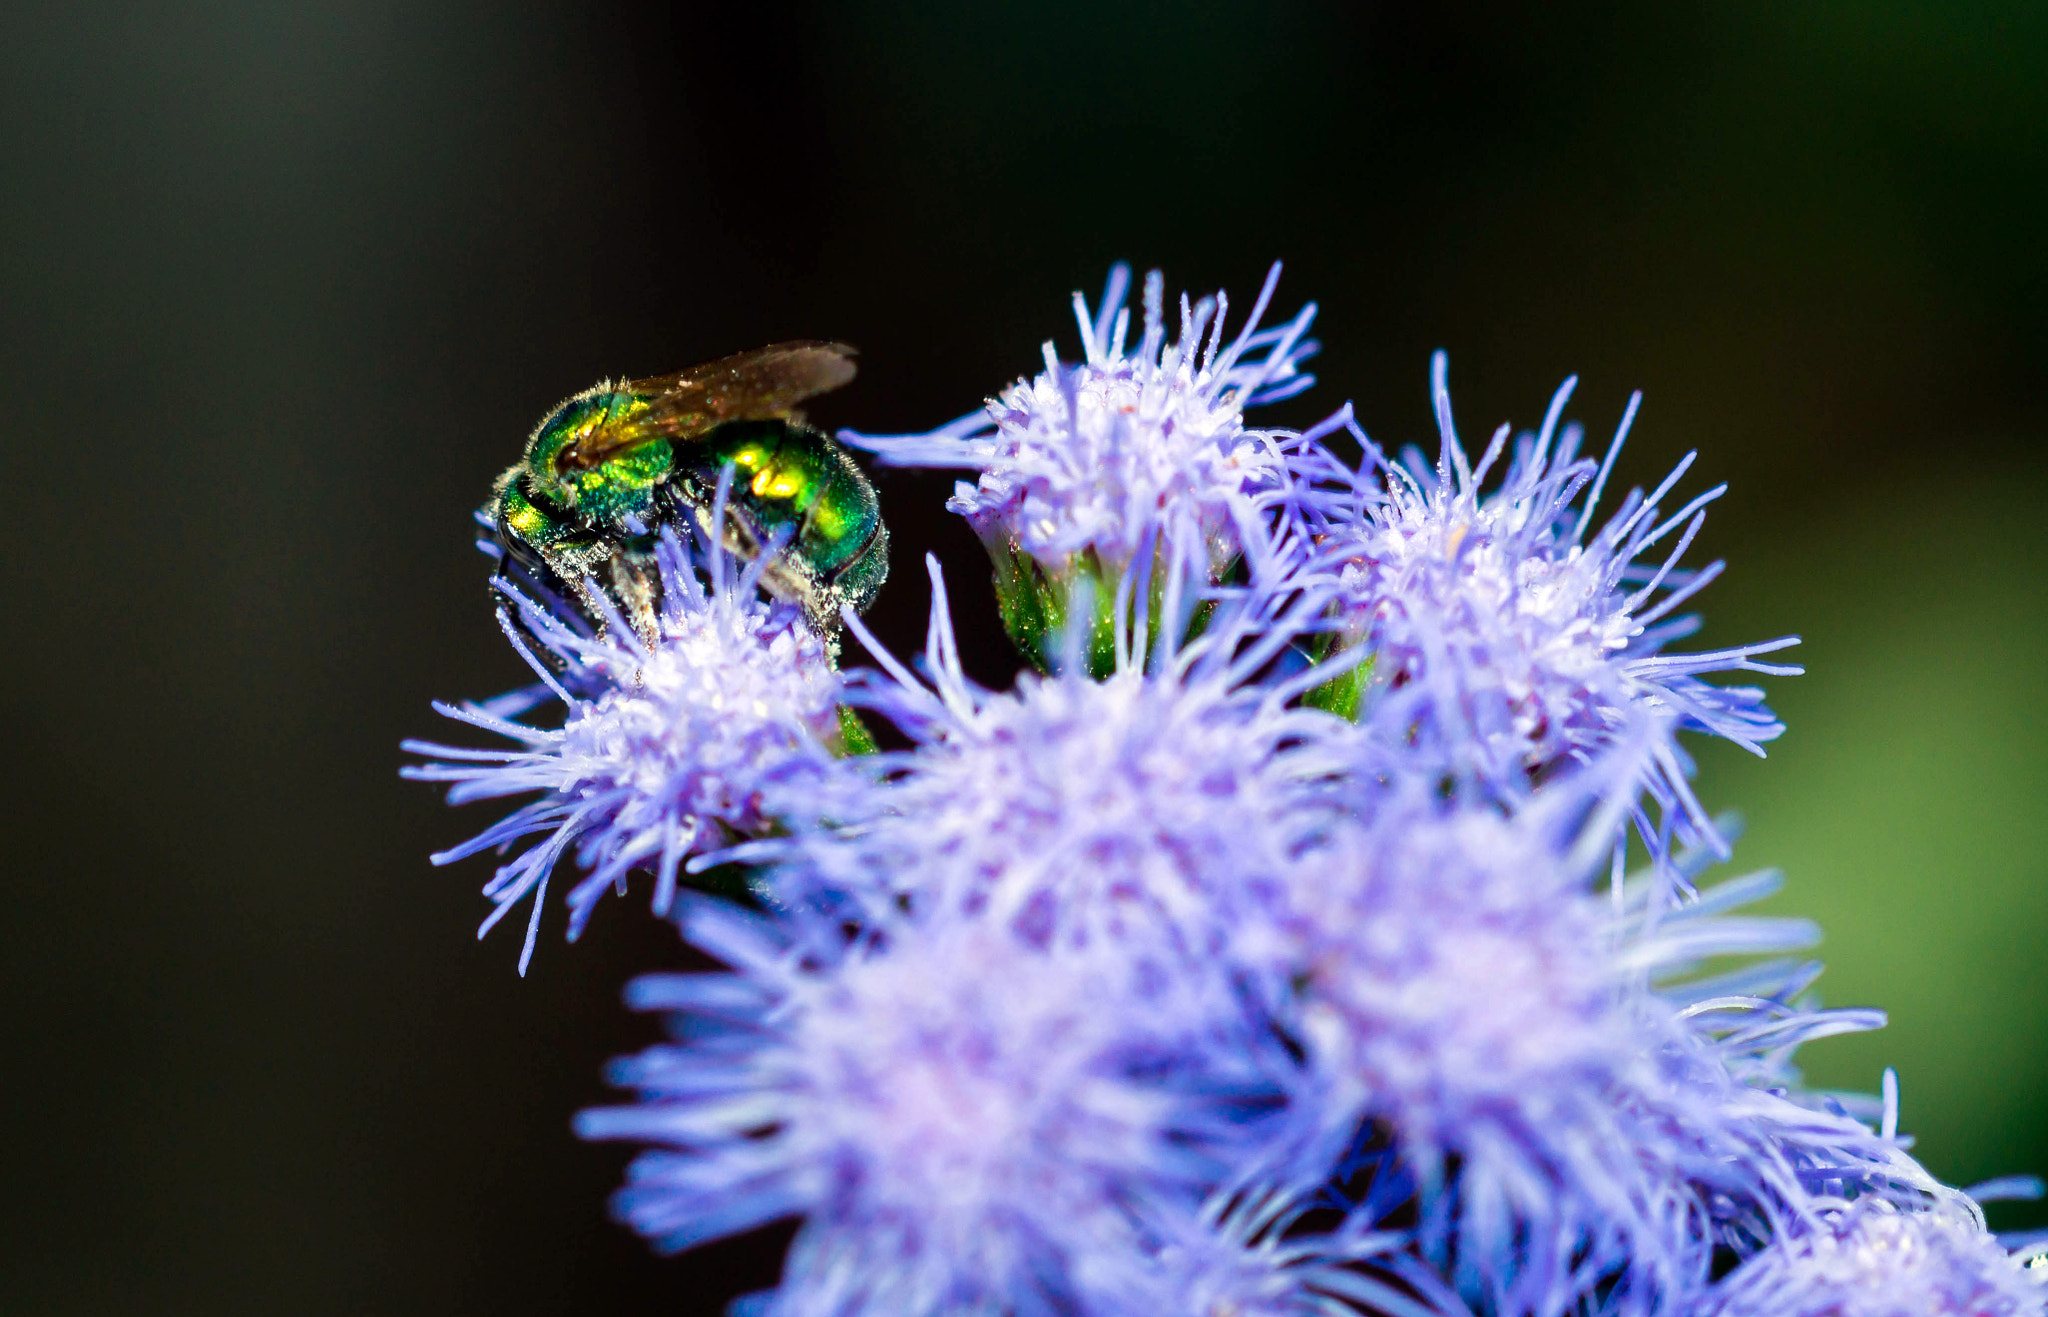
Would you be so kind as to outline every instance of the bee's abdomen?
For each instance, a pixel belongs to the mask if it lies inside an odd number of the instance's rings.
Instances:
[[[881,526],[878,503],[873,489],[849,455],[835,445],[816,453],[818,495],[810,505],[798,544],[810,563],[821,573],[829,577],[847,567],[870,546]]]
[[[833,627],[842,601],[864,607],[886,573],[886,540],[874,491],[853,459],[827,436],[800,423],[775,419],[727,423],[698,441],[675,445],[680,480],[670,495],[684,505],[707,509],[722,469],[733,467],[727,526],[746,552],[778,538],[783,539],[782,564],[767,578],[773,589],[797,594],[821,626]]]

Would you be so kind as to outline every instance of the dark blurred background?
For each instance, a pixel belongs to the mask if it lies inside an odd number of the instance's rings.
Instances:
[[[1427,437],[1427,352],[1444,345],[1465,430],[1536,421],[1559,378],[1583,375],[1575,411],[1603,438],[1633,387],[1648,394],[1624,476],[1651,482],[1688,447],[1704,450],[1687,490],[1730,479],[1700,554],[1733,560],[1706,600],[1710,643],[1801,631],[1811,676],[1772,683],[1792,730],[1766,764],[1703,752],[1702,793],[1752,821],[1739,858],[1790,870],[1776,909],[1825,921],[1828,1000],[1890,1007],[1891,1030],[1810,1049],[1816,1082],[1869,1089],[1895,1063],[1926,1161],[1951,1181],[2047,1168],[2048,529],[2048,242],[2048,9],[2030,3],[1568,6],[805,4],[689,10],[541,2],[488,9],[429,3],[10,5],[0,23],[0,375],[6,421],[6,916],[0,922],[0,1309],[10,1313],[696,1313],[773,1279],[779,1235],[659,1261],[602,1215],[625,1153],[572,1140],[569,1113],[603,1096],[600,1063],[652,1033],[615,1004],[625,977],[680,957],[637,900],[607,905],[581,946],[563,946],[557,915],[524,982],[513,928],[474,942],[486,862],[435,871],[424,857],[488,821],[396,778],[400,737],[440,732],[429,698],[491,695],[521,676],[490,618],[467,516],[543,410],[601,375],[655,373],[776,338],[830,335],[862,346],[863,377],[813,415],[883,432],[935,425],[1033,367],[1045,336],[1074,351],[1066,298],[1120,257],[1247,303],[1268,260],[1288,261],[1281,304],[1320,301],[1321,385],[1273,419],[1301,424],[1349,397],[1380,440]],[[977,673],[1006,675],[978,546],[939,506],[952,476],[885,473],[880,482],[899,551],[875,624],[900,645],[921,632],[925,549],[951,564]]]

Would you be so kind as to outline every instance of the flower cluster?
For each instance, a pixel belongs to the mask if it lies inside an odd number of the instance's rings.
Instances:
[[[1664,511],[1692,460],[1595,523],[1637,404],[1597,462],[1564,419],[1569,381],[1537,431],[1496,433],[1475,463],[1456,437],[1440,354],[1434,367],[1439,456],[1388,458],[1343,411],[1308,432],[1245,429],[1243,408],[1302,388],[1308,316],[1258,331],[1274,282],[1227,346],[1224,297],[1180,302],[1179,338],[1166,342],[1163,281],[1149,277],[1134,351],[1120,266],[1098,311],[1076,297],[1083,357],[1010,387],[979,416],[922,436],[844,437],[892,461],[978,470],[951,501],[988,546],[1007,628],[1033,670],[992,691],[964,674],[937,562],[924,652],[905,663],[847,614],[874,667],[843,671],[800,612],[767,598],[760,560],[736,573],[718,544],[661,539],[659,625],[642,635],[597,600],[594,616],[502,568],[506,630],[542,679],[537,690],[444,713],[519,742],[510,752],[419,746],[455,799],[539,794],[446,860],[539,837],[491,880],[498,913],[532,894],[536,928],[549,870],[573,851],[572,936],[603,892],[650,870],[657,908],[722,969],[637,979],[629,1004],[665,1016],[670,1040],[613,1066],[627,1101],[581,1114],[580,1134],[643,1145],[614,1209],[661,1250],[684,1249],[780,1220],[800,1221],[779,1286],[735,1304],[752,1317],[1157,1317],[1824,1317],[2048,1315],[2042,1273],[1987,1231],[1978,1201],[2027,1186],[1945,1187],[1907,1153],[1890,1073],[1881,1099],[1806,1090],[1791,1060],[1806,1040],[1882,1025],[1881,1013],[1818,1007],[1807,922],[1745,914],[1777,875],[1702,881],[1732,837],[1698,802],[1679,734],[1718,735],[1755,750],[1782,730],[1755,689],[1709,683],[1716,672],[1796,672],[1757,661],[1790,639],[1689,656],[1662,652],[1697,624],[1677,613],[1720,569],[1679,566],[1718,488]],[[510,721],[545,696],[567,710],[558,730]]]

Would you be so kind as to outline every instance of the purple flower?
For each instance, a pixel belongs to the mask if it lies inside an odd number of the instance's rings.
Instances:
[[[1988,1233],[1975,1209],[1907,1211],[1880,1199],[1865,1199],[1825,1206],[1811,1223],[1775,1243],[1729,1275],[1698,1308],[1699,1317],[2034,1317],[2048,1311],[2048,1292],[2042,1273],[2023,1267]]]
[[[1384,1218],[1407,1193],[1407,1184],[1395,1176],[1379,1180],[1365,1202],[1351,1202],[1325,1184],[1255,1182],[1216,1191],[1198,1214],[1154,1222],[1144,1233],[1143,1247],[1119,1259],[1096,1259],[1091,1292],[1098,1300],[1097,1311],[1143,1317],[1159,1314],[1237,1314],[1243,1317],[1357,1317],[1362,1312],[1398,1317],[1449,1317],[1471,1311],[1412,1254],[1410,1231],[1385,1227]]]
[[[847,700],[881,713],[913,741],[912,752],[871,758],[887,788],[870,792],[860,825],[812,831],[778,852],[773,842],[755,852],[787,857],[778,882],[837,892],[877,887],[883,904],[905,899],[924,920],[979,919],[997,923],[1036,947],[1122,942],[1133,949],[1157,945],[1200,957],[1218,946],[1241,908],[1275,887],[1336,806],[1327,799],[1338,758],[1321,753],[1322,738],[1350,730],[1330,714],[1289,706],[1301,683],[1255,684],[1253,680],[1287,647],[1295,624],[1320,610],[1313,600],[1274,621],[1236,602],[1214,609],[1200,638],[1175,647],[1193,598],[1183,573],[1159,593],[1164,621],[1149,621],[1142,570],[1132,570],[1116,603],[1112,672],[1102,681],[1087,680],[1073,654],[1059,676],[1023,674],[1013,692],[993,693],[976,688],[960,671],[943,584],[933,563],[934,601],[922,680],[894,660],[852,617],[849,624],[889,671],[851,674]],[[830,815],[848,824],[855,810],[840,806]]]
[[[1293,893],[1283,939],[1299,989],[1298,1025],[1317,1068],[1355,1118],[1388,1139],[1419,1186],[1420,1250],[1470,1300],[1488,1311],[1561,1314],[1616,1275],[1637,1303],[1688,1288],[1705,1275],[1708,1259],[1704,1213],[1690,1187],[1692,1169],[1714,1160],[1711,1121],[1680,1105],[1658,1062],[1666,1036],[1637,1007],[1614,947],[1613,921],[1562,851],[1557,821],[1534,809],[1512,818],[1474,808],[1448,807],[1425,779],[1402,783],[1376,802],[1372,818],[1336,840]]]
[[[678,867],[687,857],[720,849],[774,827],[779,809],[768,799],[787,784],[829,773],[840,738],[838,679],[822,642],[794,607],[766,603],[758,590],[760,561],[737,573],[720,546],[700,554],[708,590],[684,544],[665,531],[657,551],[662,589],[658,636],[646,641],[613,613],[602,633],[592,634],[573,608],[551,599],[545,605],[502,576],[496,584],[513,611],[499,610],[506,634],[567,712],[560,728],[533,727],[513,718],[537,700],[525,691],[486,704],[435,705],[444,716],[517,742],[513,750],[482,750],[409,740],[404,747],[433,761],[403,770],[412,779],[451,782],[450,803],[533,793],[539,796],[467,842],[431,857],[437,865],[543,837],[500,867],[483,891],[496,904],[479,937],[529,894],[534,900],[518,968],[523,975],[533,953],[548,879],[559,858],[573,847],[586,876],[568,896],[572,940],[608,888],[624,893],[629,871],[643,867],[655,871],[654,910],[666,914],[676,890]],[[532,651],[528,637],[559,665],[559,674]],[[800,809],[805,793],[790,791],[782,800]]]
[[[1796,637],[1687,656],[1661,654],[1664,645],[1697,629],[1698,619],[1673,614],[1721,571],[1719,562],[1695,572],[1677,568],[1720,485],[1665,516],[1663,501],[1694,461],[1689,454],[1651,494],[1633,490],[1600,528],[1591,531],[1598,504],[1637,409],[1633,399],[1603,461],[1579,457],[1580,428],[1557,426],[1575,379],[1558,390],[1540,430],[1509,443],[1508,425],[1495,432],[1475,467],[1453,426],[1443,353],[1433,359],[1433,389],[1442,445],[1433,468],[1412,448],[1400,463],[1388,460],[1342,412],[1320,430],[1349,426],[1367,453],[1357,472],[1309,451],[1301,457],[1299,501],[1315,545],[1304,566],[1309,578],[1335,582],[1346,628],[1373,656],[1367,711],[1393,738],[1420,743],[1449,771],[1511,795],[1524,794],[1532,778],[1600,751],[1638,710],[1668,714],[1676,726],[1722,736],[1755,752],[1782,731],[1755,688],[1710,686],[1699,675],[1727,670],[1790,675],[1801,670],[1757,662],[1757,656],[1795,644]],[[1645,786],[1667,816],[1662,827],[1644,824],[1652,843],[1674,823],[1682,835],[1711,836],[1711,826],[1687,782],[1690,761],[1668,737],[1653,753]],[[1500,483],[1488,493],[1487,478],[1505,456]],[[1661,558],[1643,558],[1677,534]]]
[[[1944,1191],[1890,1139],[1825,1101],[1788,1090],[1785,1057],[1801,1040],[1874,1024],[1865,1013],[1815,1013],[1733,990],[1767,988],[1768,969],[1746,985],[1720,979],[1683,985],[1701,959],[1778,953],[1810,944],[1815,932],[1803,921],[1730,917],[1726,911],[1769,890],[1769,880],[1736,879],[1675,907],[1661,874],[1607,884],[1618,822],[1662,729],[1644,717],[1581,773],[1547,784],[1511,813],[1442,793],[1432,773],[1401,773],[1399,758],[1352,788],[1356,815],[1298,867],[1268,929],[1243,920],[1233,953],[1250,964],[1277,952],[1265,978],[1294,986],[1282,1026],[1303,1042],[1325,1106],[1384,1143],[1417,1186],[1417,1252],[1481,1312],[1577,1313],[1598,1294],[1610,1313],[1659,1313],[1706,1285],[1716,1247],[1745,1253],[1804,1216],[1812,1191],[1869,1193],[1914,1206],[1940,1200]]]
[[[1180,299],[1178,336],[1169,343],[1161,274],[1154,270],[1145,281],[1141,338],[1128,353],[1127,266],[1113,268],[1100,307],[1092,315],[1081,293],[1073,295],[1084,355],[1079,364],[1061,363],[1050,340],[1044,345],[1045,371],[1011,386],[982,410],[925,435],[840,435],[891,464],[978,470],[977,484],[960,483],[948,507],[968,518],[993,558],[1006,624],[1022,648],[1043,667],[1045,637],[1063,631],[1073,585],[1083,580],[1101,605],[1132,563],[1156,544],[1207,566],[1212,579],[1247,550],[1259,552],[1263,511],[1285,487],[1292,432],[1245,428],[1243,409],[1292,395],[1314,382],[1298,366],[1317,346],[1304,336],[1316,308],[1311,304],[1281,327],[1257,330],[1280,275],[1275,264],[1243,328],[1226,344],[1227,297]]]
[[[1088,1289],[1141,1254],[1151,1213],[1191,1216],[1207,1191],[1285,1108],[1286,1054],[1246,1032],[1238,1002],[1220,979],[1177,976],[1136,989],[1116,962],[1088,954],[1042,954],[990,922],[897,926],[834,954],[835,924],[821,932],[796,913],[768,920],[691,893],[684,897],[684,934],[739,972],[645,977],[630,989],[633,1005],[672,1012],[674,1041],[614,1066],[614,1081],[638,1090],[637,1104],[583,1112],[577,1127],[586,1138],[625,1138],[656,1145],[636,1161],[615,1205],[621,1217],[669,1250],[790,1216],[805,1218],[768,1311],[793,1317],[829,1314],[1045,1313],[1104,1310]]]

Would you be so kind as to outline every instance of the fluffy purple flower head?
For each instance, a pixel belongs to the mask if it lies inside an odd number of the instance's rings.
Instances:
[[[1882,1199],[1866,1198],[1825,1208],[1807,1228],[1779,1240],[1729,1275],[1699,1309],[1700,1317],[2036,1317],[2048,1311],[2048,1275],[2024,1266],[1999,1245],[1973,1210],[1904,1210]]]
[[[1310,304],[1283,326],[1258,330],[1281,271],[1274,265],[1245,325],[1226,343],[1227,296],[1179,301],[1178,335],[1170,342],[1161,273],[1145,279],[1141,336],[1127,351],[1129,269],[1114,267],[1100,306],[1092,314],[1080,292],[1073,295],[1084,355],[1080,363],[1062,363],[1049,339],[1043,346],[1045,371],[1006,389],[980,411],[923,435],[873,436],[842,432],[843,441],[873,451],[887,464],[977,470],[977,483],[959,483],[948,507],[969,519],[995,563],[998,589],[1010,635],[1043,667],[1046,633],[1062,631],[1077,578],[1100,605],[1133,562],[1155,544],[1206,564],[1213,579],[1243,553],[1263,553],[1263,512],[1285,488],[1292,432],[1246,428],[1242,413],[1251,406],[1293,395],[1314,382],[1298,366],[1317,346],[1304,336],[1316,309]]]
[[[1357,828],[1338,836],[1292,892],[1280,945],[1294,960],[1280,967],[1299,985],[1298,1028],[1337,1105],[1389,1141],[1419,1185],[1420,1251],[1483,1311],[1563,1314],[1601,1285],[1618,1283],[1641,1302],[1686,1288],[1705,1272],[1708,1244],[1685,1166],[1709,1161],[1710,1122],[1686,1123],[1703,1112],[1666,1110],[1667,1088],[1656,1059],[1664,1035],[1636,1008],[1607,909],[1584,889],[1584,867],[1554,811],[1530,809],[1511,817],[1475,808],[1449,808],[1425,778],[1391,786]]]
[[[559,728],[534,727],[515,718],[538,701],[531,690],[485,704],[435,705],[444,716],[516,742],[514,749],[485,750],[409,740],[404,747],[431,760],[403,771],[410,778],[451,783],[450,804],[538,792],[534,799],[463,844],[432,856],[437,865],[542,837],[500,867],[483,890],[495,905],[479,937],[529,895],[533,905],[518,968],[523,975],[532,955],[551,872],[570,849],[587,875],[568,895],[572,940],[608,888],[624,892],[630,870],[653,869],[655,913],[668,912],[682,861],[768,830],[777,820],[777,790],[829,773],[840,738],[839,681],[824,644],[794,607],[766,602],[758,589],[759,561],[738,572],[718,544],[702,545],[697,559],[666,530],[657,549],[662,592],[657,637],[643,638],[615,614],[594,634],[572,607],[539,601],[502,576],[500,619],[509,638],[567,714]],[[799,809],[806,793],[789,790],[779,800]],[[533,651],[528,638],[557,662],[552,666]]]
[[[1200,638],[1180,647],[1161,639],[1183,633],[1190,595],[1174,584],[1160,592],[1165,621],[1148,625],[1142,572],[1132,571],[1116,604],[1115,663],[1104,681],[1088,680],[1073,652],[1057,676],[1022,675],[1010,693],[981,691],[960,670],[943,583],[933,562],[934,603],[922,679],[901,666],[850,617],[849,624],[889,671],[852,674],[847,699],[883,714],[914,742],[912,752],[871,758],[890,778],[859,824],[801,837],[783,880],[841,892],[884,880],[883,903],[906,897],[921,918],[993,920],[1036,947],[1164,941],[1186,954],[1203,955],[1222,940],[1237,908],[1277,885],[1329,811],[1321,799],[1336,760],[1319,753],[1321,739],[1350,729],[1329,714],[1288,706],[1301,686],[1251,682],[1293,635],[1287,618],[1270,625],[1247,610],[1227,606],[1214,612]]]
[[[832,955],[798,915],[766,920],[694,893],[685,897],[684,934],[741,972],[648,977],[629,991],[635,1005],[672,1012],[674,1042],[615,1065],[614,1081],[638,1090],[635,1105],[583,1112],[577,1127],[584,1136],[649,1142],[615,1203],[621,1217],[670,1250],[795,1215],[805,1218],[768,1311],[787,1317],[1101,1311],[1082,1292],[1143,1247],[1135,1205],[1189,1215],[1283,1097],[1285,1058],[1234,1024],[1236,1002],[1215,980],[1159,979],[1138,997],[1118,966],[1095,957],[1039,953],[994,924],[903,925]]]
[[[1386,1211],[1406,1193],[1407,1185],[1394,1176],[1379,1183],[1398,1191],[1353,1202],[1326,1184],[1257,1182],[1230,1186],[1213,1193],[1197,1215],[1153,1222],[1144,1232],[1144,1248],[1106,1268],[1099,1261],[1090,1291],[1101,1299],[1096,1311],[1145,1317],[1161,1314],[1233,1314],[1239,1317],[1358,1317],[1362,1312],[1395,1317],[1469,1317],[1469,1310],[1411,1253],[1412,1232],[1385,1226]]]
[[[1825,1184],[1917,1204],[1937,1198],[1940,1188],[1890,1140],[1839,1110],[1758,1084],[1785,1082],[1784,1054],[1803,1039],[1872,1024],[1859,1013],[1796,1013],[1755,997],[1738,1004],[1727,980],[1699,982],[1691,995],[1652,992],[1714,956],[1772,954],[1809,945],[1815,932],[1805,921],[1727,917],[1726,910],[1769,890],[1768,880],[1734,879],[1673,910],[1657,873],[1624,883],[1615,872],[1617,826],[1662,729],[1645,717],[1583,772],[1550,784],[1512,813],[1442,794],[1433,773],[1402,773],[1395,758],[1378,778],[1355,786],[1356,819],[1331,833],[1275,909],[1280,925],[1232,948],[1246,959],[1281,952],[1267,978],[1295,985],[1285,1028],[1304,1042],[1327,1106],[1389,1147],[1418,1188],[1418,1253],[1480,1311],[1544,1314],[1664,1312],[1705,1285],[1717,1246],[1746,1252],[1801,1215],[1812,1187]],[[1717,1029],[1694,1022],[1700,1010],[1743,1016]]]
[[[1305,454],[1300,500],[1314,543],[1306,574],[1336,584],[1340,614],[1353,636],[1373,653],[1367,716],[1434,753],[1447,771],[1519,797],[1536,774],[1598,753],[1638,711],[1668,714],[1676,726],[1724,737],[1755,752],[1783,731],[1754,688],[1711,686],[1700,675],[1731,670],[1788,675],[1801,669],[1760,663],[1756,657],[1798,643],[1791,637],[1714,652],[1666,656],[1664,645],[1697,629],[1698,618],[1673,614],[1721,571],[1719,562],[1692,573],[1678,567],[1720,485],[1666,516],[1663,501],[1693,462],[1690,453],[1652,493],[1633,491],[1596,531],[1592,521],[1640,401],[1633,399],[1603,460],[1579,457],[1580,428],[1557,426],[1575,380],[1558,390],[1540,430],[1520,436],[1508,452],[1509,426],[1500,427],[1474,466],[1459,440],[1452,419],[1443,353],[1433,360],[1433,390],[1441,443],[1433,468],[1412,448],[1402,462],[1390,461],[1341,412],[1324,431],[1348,425],[1367,453],[1358,471]],[[1711,836],[1711,826],[1686,781],[1691,765],[1673,740],[1654,751],[1646,784],[1653,799],[1691,836]],[[1488,475],[1506,458],[1499,484],[1488,490]],[[1667,552],[1645,558],[1676,533]]]
[[[987,408],[924,436],[842,436],[892,464],[977,469],[979,481],[958,486],[949,507],[967,517],[984,539],[1016,546],[1054,573],[1092,549],[1112,581],[1134,559],[1147,536],[1163,532],[1170,542],[1204,542],[1224,560],[1236,554],[1239,516],[1281,485],[1284,458],[1273,432],[1245,429],[1244,408],[1292,395],[1314,382],[1297,367],[1316,345],[1303,337],[1316,310],[1312,304],[1280,328],[1258,331],[1281,269],[1274,265],[1248,319],[1228,345],[1223,342],[1229,299],[1221,292],[1192,305],[1181,295],[1178,337],[1168,342],[1161,272],[1147,274],[1140,340],[1126,352],[1130,315],[1124,304],[1130,269],[1121,263],[1112,270],[1101,304],[1092,314],[1080,292],[1073,295],[1084,360],[1074,365],[1060,362],[1050,339],[1044,344],[1045,371],[1006,389]]]

